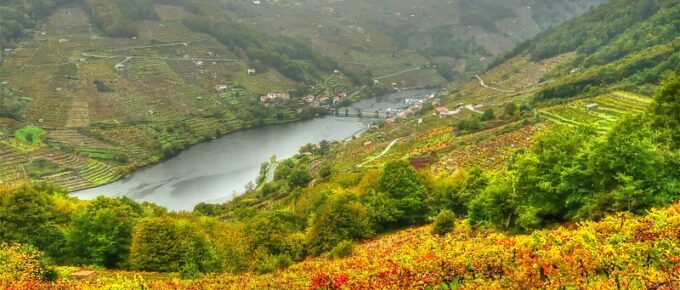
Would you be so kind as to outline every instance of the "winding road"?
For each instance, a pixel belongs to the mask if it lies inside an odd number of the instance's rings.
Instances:
[[[485,84],[484,80],[478,75],[475,75],[475,76],[479,81],[481,86],[488,89],[494,90],[499,92],[508,93],[514,93],[517,91],[509,90],[505,90],[492,87],[489,86]]]
[[[388,153],[393,146],[394,145],[400,140],[403,138],[401,137],[396,139],[395,139],[378,155],[358,165],[357,167],[361,168],[362,167],[366,164],[371,162],[383,156]]]

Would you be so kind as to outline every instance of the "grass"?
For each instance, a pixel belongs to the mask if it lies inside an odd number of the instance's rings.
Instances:
[[[47,176],[59,173],[64,171],[65,169],[57,164],[48,160],[42,159],[36,159],[28,163],[23,165],[24,171],[25,169],[26,174],[32,178],[37,179]]]
[[[39,127],[33,126],[28,126],[23,128],[19,129],[14,132],[15,138],[28,145],[39,146],[43,144],[43,138],[47,131]]]
[[[600,132],[606,132],[616,122],[625,116],[639,114],[651,105],[651,99],[641,96],[626,92],[619,92],[621,91],[602,95],[592,98],[578,100],[563,104],[539,109],[539,114],[543,117],[557,124],[581,125],[590,124],[596,126]],[[595,103],[598,107],[592,110],[586,110],[586,104]]]
[[[86,156],[90,158],[104,160],[123,162],[127,161],[127,156],[119,152],[104,149],[88,148],[84,148],[80,150],[81,154]]]

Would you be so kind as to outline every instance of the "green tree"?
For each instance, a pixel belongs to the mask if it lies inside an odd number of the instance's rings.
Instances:
[[[143,210],[140,205],[126,197],[116,198],[98,197],[85,208],[72,217],[71,230],[67,235],[67,245],[71,251],[71,255],[79,259],[79,262],[86,264],[96,264],[111,268],[121,267],[127,260],[129,254],[133,227],[136,220],[142,216]]]
[[[295,168],[291,173],[289,177],[289,184],[291,188],[302,187],[306,186],[311,180],[312,178],[308,170],[301,168]]]
[[[148,218],[140,220],[134,229],[131,247],[130,258],[130,264],[133,269],[152,271],[159,271],[166,272],[177,271],[179,268],[180,253],[179,248],[179,235],[175,225],[175,221],[167,217],[159,217],[157,218]]]
[[[359,197],[354,194],[343,192],[336,192],[315,214],[311,220],[311,225],[307,233],[308,248],[312,253],[317,255],[332,249],[341,242],[345,240],[354,240],[369,237],[372,233],[372,227],[370,222],[368,210],[359,202]]]
[[[504,110],[504,114],[507,116],[514,116],[518,113],[519,109],[517,105],[514,103],[509,103],[505,105]]]
[[[481,117],[481,121],[490,121],[495,119],[495,112],[493,111],[494,110],[490,108],[486,110],[485,110],[482,115]]]
[[[17,187],[0,189],[0,230],[0,241],[32,245],[54,257],[62,258],[66,256],[64,252],[65,239],[61,229],[61,217],[56,210],[52,195],[61,194],[61,192],[52,187],[39,184],[35,185],[24,185]]]
[[[331,164],[325,164],[320,168],[318,173],[320,178],[325,179],[326,179],[331,176],[333,167]]]
[[[675,149],[680,149],[680,78],[675,73],[667,77],[662,83],[654,98],[654,106],[652,110],[654,117],[654,126],[659,130],[663,131],[662,136],[667,138],[670,145]]]
[[[455,228],[455,216],[453,212],[449,210],[442,210],[437,216],[433,225],[432,230],[431,230],[433,234],[445,234],[454,230]]]
[[[407,161],[400,160],[390,162],[386,164],[383,172],[380,176],[378,182],[378,190],[387,194],[386,196],[388,204],[393,204],[398,214],[395,218],[395,222],[402,224],[416,224],[424,222],[427,213],[426,198],[428,193],[423,178]]]

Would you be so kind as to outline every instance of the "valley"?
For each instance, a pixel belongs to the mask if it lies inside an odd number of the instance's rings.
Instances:
[[[505,1],[483,0],[322,0],[318,1],[110,0],[13,0],[0,3],[1,86],[0,95],[0,289],[494,289],[676,289],[680,287],[680,247],[678,240],[680,171],[680,0],[517,0]]]

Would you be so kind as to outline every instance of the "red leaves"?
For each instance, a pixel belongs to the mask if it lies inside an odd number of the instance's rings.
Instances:
[[[349,277],[347,274],[341,273],[332,276],[322,273],[320,273],[312,278],[312,282],[310,288],[311,289],[340,289],[348,283]]]

